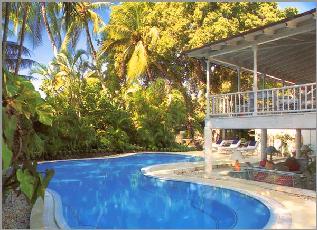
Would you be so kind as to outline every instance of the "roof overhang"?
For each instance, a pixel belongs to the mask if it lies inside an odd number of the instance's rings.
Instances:
[[[316,9],[264,26],[221,40],[185,52],[188,56],[201,59],[207,59],[215,63],[233,68],[240,67],[249,71],[253,71],[253,54],[252,47],[257,45],[258,51],[258,72],[284,80],[299,83],[316,82]]]

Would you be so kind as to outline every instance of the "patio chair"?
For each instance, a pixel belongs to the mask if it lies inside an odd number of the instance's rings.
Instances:
[[[255,153],[258,146],[258,143],[260,142],[256,141],[250,141],[247,146],[248,147],[237,148],[236,150],[241,152],[242,154],[247,155],[253,155]]]
[[[240,139],[235,139],[237,140],[233,140],[229,146],[222,146],[218,147],[218,153],[231,153],[232,151],[237,149],[240,145],[241,141]]]
[[[217,148],[217,147],[221,146],[221,144],[225,141],[221,139],[219,139],[216,141],[217,142],[213,144],[213,147]]]
[[[227,140],[218,139],[212,146],[213,149],[217,150],[218,148],[223,146],[227,144],[229,141]]]

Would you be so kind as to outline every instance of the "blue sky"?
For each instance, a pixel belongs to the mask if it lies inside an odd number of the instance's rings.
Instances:
[[[32,49],[32,45],[26,41],[26,42],[25,46],[31,49],[32,50],[31,54],[31,58],[36,61],[40,63],[45,64],[49,63],[52,59],[53,58],[53,54],[52,49],[47,35],[44,31],[43,35],[42,44],[41,44],[33,50]],[[286,7],[296,7],[299,11],[299,13],[301,13],[309,10],[313,8],[316,8],[316,2],[311,1],[311,2],[305,1],[307,2],[279,2],[278,4],[281,9],[283,9]],[[99,12],[105,23],[107,23],[109,19],[110,10],[105,9],[97,11]],[[86,49],[87,46],[86,43],[85,33],[82,33],[80,40],[78,44],[78,49]],[[38,78],[34,80],[32,80],[32,82],[38,91],[42,80],[40,76],[36,75],[34,76]],[[30,71],[28,70],[24,70],[20,72],[23,74],[26,74]],[[96,41],[93,41],[95,46],[96,48],[97,46]],[[43,97],[45,95],[41,92],[40,92]]]

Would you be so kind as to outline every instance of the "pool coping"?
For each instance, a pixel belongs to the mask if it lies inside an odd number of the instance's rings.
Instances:
[[[265,197],[256,193],[231,186],[214,185],[206,182],[196,181],[192,178],[178,178],[173,175],[175,171],[175,167],[172,166],[179,163],[169,163],[167,164],[157,164],[145,167],[139,170],[146,176],[147,176],[163,180],[168,180],[185,182],[217,187],[236,191],[259,200],[266,205],[272,215],[270,215],[270,218],[264,229],[273,228],[278,228],[287,229],[291,228],[292,222],[292,218],[290,212],[279,202],[271,198]],[[32,209],[30,221],[30,228],[43,228],[56,229],[60,228],[65,229],[70,229],[63,215],[61,199],[59,195],[54,191],[50,189],[46,189],[44,202],[40,202],[39,197]],[[150,152],[142,152],[121,154],[113,156],[106,156],[95,158],[69,159],[65,160],[43,161],[38,163],[54,162],[63,161],[88,160],[114,158],[124,157],[137,154],[152,153],[159,153],[157,152]],[[173,167],[168,170],[163,170],[168,173],[170,173],[165,175],[156,175],[154,174],[161,170],[152,170],[162,166],[168,166]],[[188,155],[181,152],[158,152],[160,153]],[[200,164],[203,162],[181,162],[184,163],[189,163],[192,165]],[[276,211],[279,210],[285,210],[285,213],[279,214]],[[39,214],[42,213],[42,219]],[[36,215],[32,214],[36,212]]]

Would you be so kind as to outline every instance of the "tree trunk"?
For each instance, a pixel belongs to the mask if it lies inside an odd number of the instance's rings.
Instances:
[[[92,56],[95,62],[97,61],[96,58],[96,52],[93,45],[91,37],[89,30],[88,22],[86,20],[85,22],[85,26],[86,34],[88,41],[91,51]]]
[[[3,50],[2,54],[3,66],[5,66],[6,53],[7,41],[8,28],[9,20],[10,4],[9,2],[3,4],[5,4],[5,18],[3,32],[4,30],[3,35],[3,41],[2,39],[3,45]]]
[[[28,5],[27,4],[29,3],[24,3],[23,5],[22,3],[23,14],[23,18],[21,27],[20,38],[19,50],[18,53],[16,66],[15,70],[15,74],[17,75],[19,71],[19,69],[22,59],[22,54],[23,46],[25,35],[26,22],[27,18]]]
[[[153,82],[154,80],[150,70],[149,67],[146,67],[146,70],[149,82]]]
[[[47,19],[46,12],[45,2],[41,2],[41,12],[44,24],[45,24],[46,32],[47,30],[48,36],[49,38],[51,43],[54,55],[55,57],[57,54],[57,47],[52,33]]]

